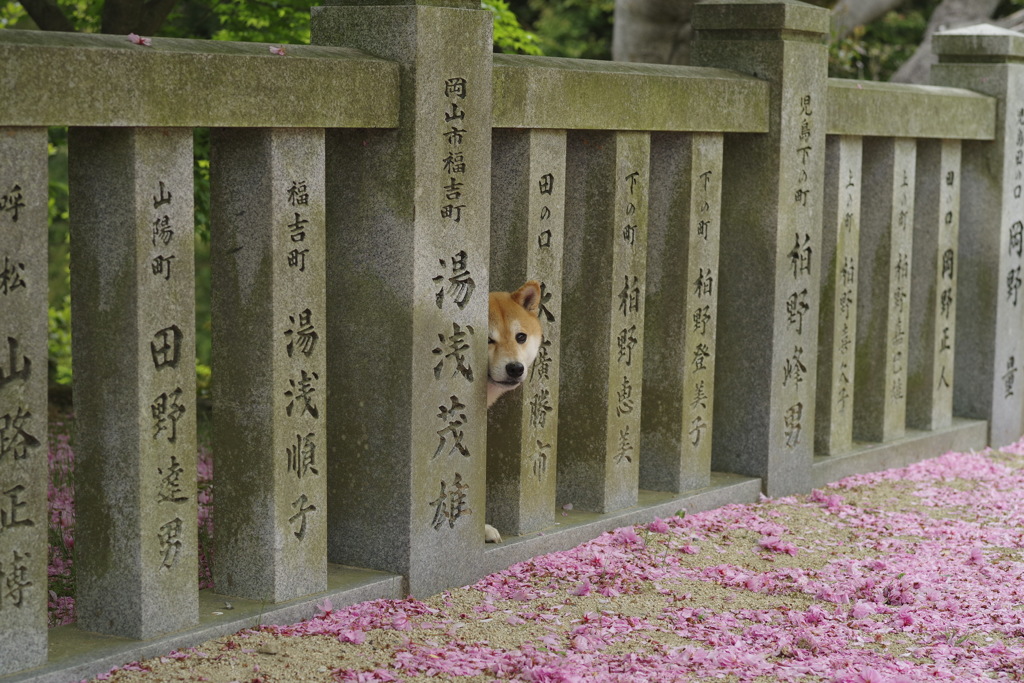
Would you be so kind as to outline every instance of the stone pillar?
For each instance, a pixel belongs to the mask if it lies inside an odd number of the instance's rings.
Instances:
[[[770,81],[770,130],[765,134],[727,136],[725,142],[719,300],[730,302],[719,310],[713,454],[713,468],[762,478],[766,494],[774,496],[806,491],[810,488],[814,435],[825,139],[828,11],[793,0],[755,4],[730,0],[715,0],[695,6],[693,64],[732,69]]]
[[[331,561],[404,574],[413,595],[426,595],[476,579],[476,557],[484,544],[486,439],[486,353],[491,161],[491,14],[468,0],[428,1],[370,7],[354,0],[313,9],[312,34],[315,44],[352,47],[400,63],[401,98],[398,129],[330,131],[327,141],[328,328],[332,349],[328,363],[332,420],[329,426],[329,556]]]
[[[860,257],[858,267],[858,307],[855,411],[854,434],[861,441],[886,442],[902,437],[905,433],[906,417],[912,252],[915,181],[916,141],[908,138],[870,138],[864,141],[863,178]]]
[[[47,220],[48,216],[47,135],[46,128],[0,128],[0,245],[0,437],[0,632],[0,676],[43,664],[47,657],[47,334]]]
[[[855,361],[857,324],[857,278],[859,251],[861,189],[862,138],[850,136],[830,136],[827,140],[821,282],[822,300],[818,339],[819,354],[815,434],[815,450],[819,455],[832,455],[851,450],[853,434]]]
[[[642,430],[640,469],[640,488],[678,492],[704,487],[710,483],[716,338],[718,263],[723,135],[660,133],[651,136],[651,201],[648,238],[647,281],[644,321],[645,333]]]
[[[996,140],[988,142],[965,142],[962,149],[961,224],[956,295],[963,305],[958,312],[959,324],[971,334],[962,335],[956,344],[953,410],[958,416],[990,420],[990,443],[996,447],[1016,441],[1024,431],[1024,314],[1024,226],[1024,76],[1024,35],[991,26],[974,26],[937,35],[932,43],[940,62],[932,68],[931,79],[935,84],[968,88],[997,98]]]
[[[493,151],[490,266],[491,288],[497,291],[514,291],[530,278],[542,281],[541,322],[545,339],[522,389],[507,394],[488,410],[487,451],[487,520],[505,535],[519,535],[549,527],[555,518],[562,264],[565,199],[566,135],[564,131],[498,129],[493,132]]]
[[[957,140],[918,140],[915,207],[911,288],[910,345],[907,405],[907,426],[931,431],[952,425],[955,332],[956,326],[957,258],[960,206],[961,143]]]
[[[643,373],[644,318],[650,152],[650,135],[642,132],[581,132],[569,134],[567,161],[565,251],[563,305],[564,316],[561,376],[558,475],[558,503],[603,513],[635,505],[638,499],[640,447],[640,414]]]
[[[194,625],[198,621],[195,384],[194,248],[192,131],[183,129],[73,128],[68,136],[72,257],[71,264],[74,392],[76,416],[76,550],[78,626],[82,629],[141,639]]]
[[[220,129],[211,133],[212,370],[214,374],[214,451],[216,455],[216,478],[214,587],[221,594],[278,602],[326,589],[327,481],[326,441],[327,409],[326,365],[324,133],[322,129]]]

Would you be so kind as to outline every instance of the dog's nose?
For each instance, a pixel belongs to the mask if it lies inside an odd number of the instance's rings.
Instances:
[[[506,372],[509,377],[515,379],[520,378],[524,373],[525,368],[522,363],[516,362],[509,362],[505,368]]]

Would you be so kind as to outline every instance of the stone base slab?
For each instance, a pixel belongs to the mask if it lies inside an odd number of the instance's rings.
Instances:
[[[0,679],[0,683],[28,682],[53,683],[90,677],[124,663],[161,655],[262,624],[291,623],[312,617],[326,597],[336,609],[371,599],[400,599],[404,596],[402,576],[329,564],[328,591],[276,605],[223,596],[207,591],[200,591],[200,624],[197,628],[168,635],[148,641],[137,641],[82,632],[73,626],[50,629],[49,660],[45,666]],[[580,511],[556,511],[556,523],[540,532],[505,539],[503,544],[487,545],[476,560],[479,578],[542,554],[570,549],[616,528],[640,524],[686,512],[691,514],[735,503],[755,503],[761,498],[761,479],[713,471],[708,487],[680,494],[640,490],[637,506],[605,514]],[[986,421],[955,419],[949,428],[935,431],[908,430],[904,438],[885,444],[857,444],[846,454],[815,457],[812,482],[816,488],[850,475],[900,467],[948,452],[985,448],[987,429]],[[225,601],[231,601],[233,609],[225,610]]]
[[[320,611],[315,606],[330,598],[334,609],[373,599],[398,599],[404,596],[402,576],[328,564],[328,591],[277,604],[272,604],[220,595],[207,590],[199,591],[199,626],[145,641],[107,636],[83,631],[72,625],[49,629],[49,660],[44,666],[0,679],[4,683],[31,681],[35,683],[61,683],[89,678],[129,662],[165,655],[172,650],[193,647],[211,639],[268,624],[288,624],[311,618]],[[230,602],[233,609],[225,609],[225,602]]]
[[[987,421],[954,418],[950,427],[933,431],[923,431],[907,429],[904,437],[887,443],[855,443],[852,450],[843,454],[815,457],[812,472],[813,487],[817,488],[851,475],[873,472],[902,467],[952,451],[980,450],[987,446]]]

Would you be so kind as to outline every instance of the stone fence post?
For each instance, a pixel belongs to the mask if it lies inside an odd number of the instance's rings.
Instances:
[[[45,663],[47,655],[47,337],[46,321],[47,295],[47,137],[45,128],[0,128],[0,240],[0,380],[0,633],[0,676]]]
[[[82,629],[143,640],[198,623],[198,587],[195,388],[193,163],[191,130],[180,128],[96,128],[71,128],[69,136],[69,171],[72,254],[72,310],[76,436],[76,512],[77,624]]]
[[[213,580],[218,593],[277,602],[324,590],[327,584],[326,407],[324,134],[322,129],[217,129],[211,133],[212,261],[212,368],[217,378],[214,384],[214,450],[216,454],[215,557]]]
[[[955,349],[953,410],[958,416],[990,420],[989,443],[998,447],[1017,440],[1024,431],[1024,312],[1024,189],[1024,35],[990,26],[974,26],[936,35],[932,46],[940,59],[931,72],[932,83],[971,89],[997,98],[996,140],[988,142],[964,142],[962,150],[959,257],[957,327],[967,332],[958,336]]]
[[[356,48],[400,64],[401,99],[398,129],[329,131],[326,139],[329,380],[328,412],[329,559],[333,562],[389,571],[407,576],[409,592],[422,596],[476,579],[476,557],[484,544],[487,357],[486,353],[491,161],[492,16],[474,0],[410,0],[371,7],[359,0],[334,0],[312,10],[312,39],[315,44]]]
[[[540,318],[545,338],[522,390],[508,393],[488,411],[487,454],[487,520],[504,535],[520,535],[550,527],[555,521],[559,386],[562,262],[564,231],[566,171],[566,131],[533,129],[499,129],[494,131],[492,185],[502,189],[492,196],[490,273],[493,290],[513,291],[532,278],[542,282]]]
[[[713,468],[762,478],[765,493],[774,496],[806,491],[810,488],[814,438],[821,255],[821,229],[824,192],[828,11],[793,0],[754,4],[732,0],[714,0],[695,6],[693,64],[733,69],[771,82],[770,128],[767,134],[727,136],[723,166],[722,215],[719,300],[729,303],[719,308],[717,368],[715,382]]]

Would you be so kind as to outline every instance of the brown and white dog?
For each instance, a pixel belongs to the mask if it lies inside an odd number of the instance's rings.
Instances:
[[[488,368],[487,401],[489,408],[502,395],[520,386],[526,377],[526,372],[537,356],[543,337],[539,318],[541,291],[540,284],[532,279],[514,292],[490,292],[489,300]]]
[[[490,292],[489,299],[488,367],[487,400],[488,408],[494,404],[502,395],[519,387],[526,378],[527,371],[537,356],[543,337],[539,319],[541,292],[540,284],[532,279],[514,292]],[[495,527],[485,523],[485,541],[498,543],[502,542],[500,534]]]

